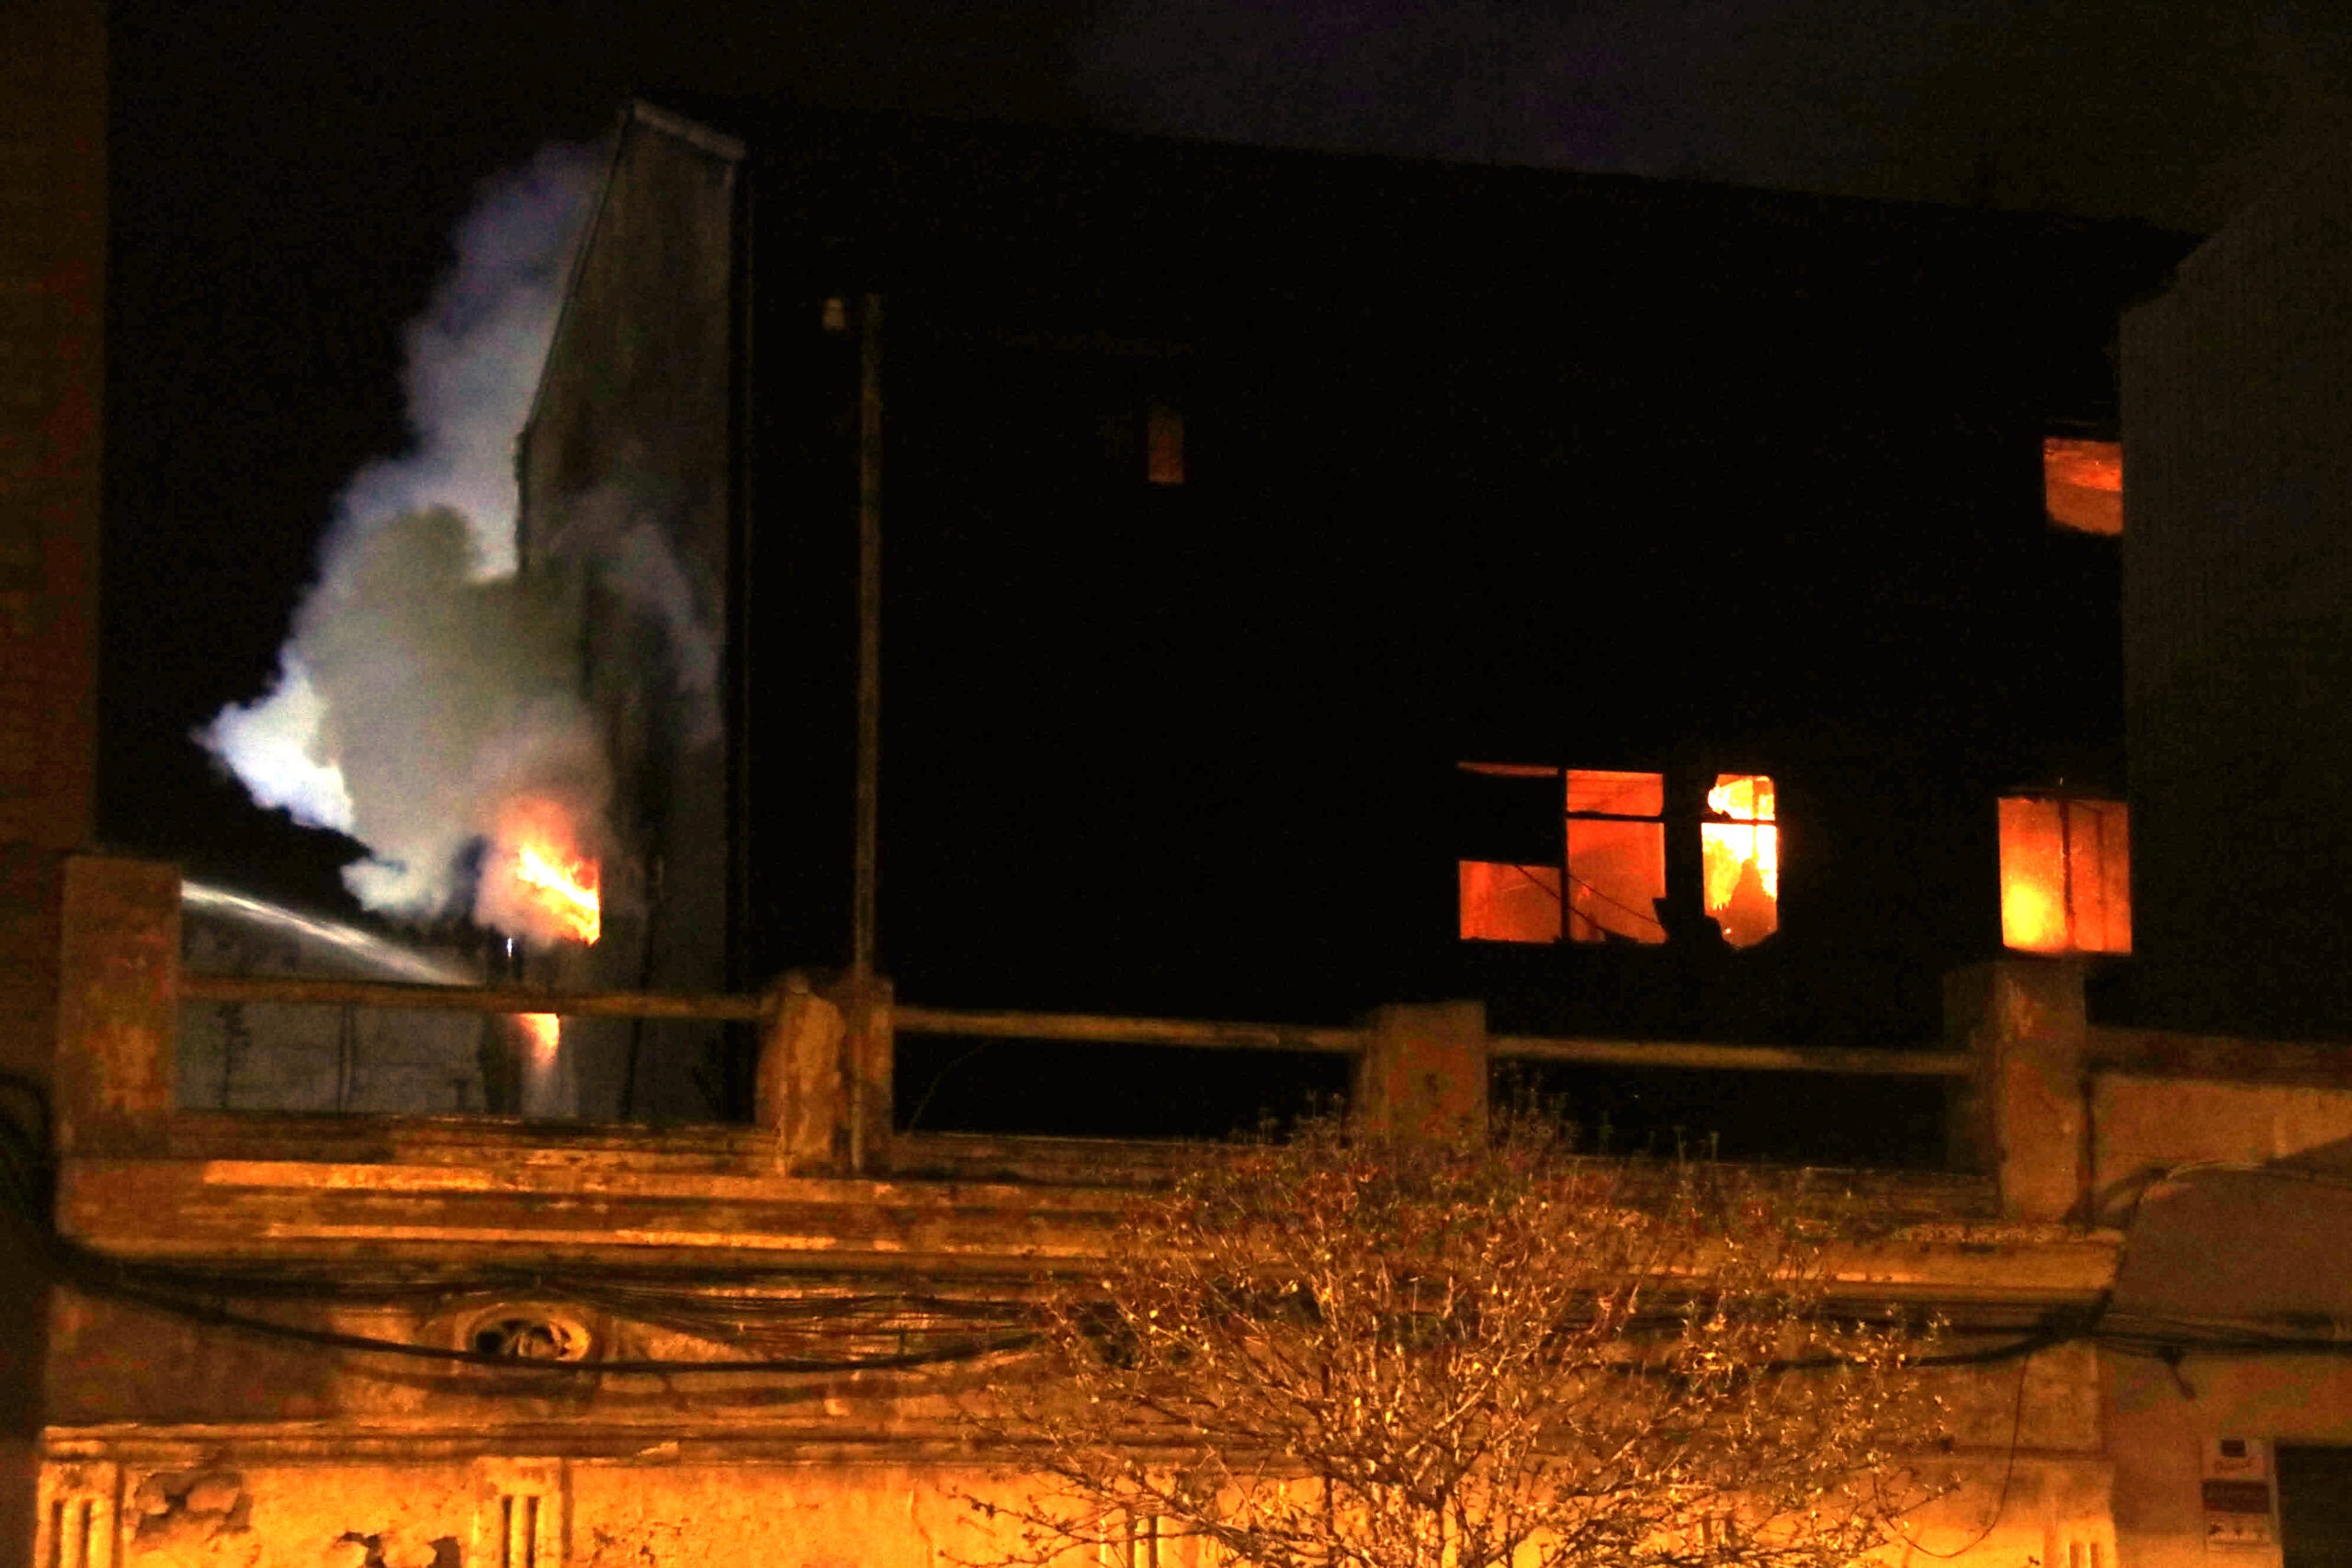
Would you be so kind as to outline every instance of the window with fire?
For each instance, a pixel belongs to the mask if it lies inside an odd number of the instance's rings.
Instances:
[[[1459,935],[1464,940],[1523,943],[1664,943],[1668,936],[1658,908],[1668,896],[1665,782],[1663,773],[1464,762],[1461,773],[1483,783],[1480,816],[1494,837],[1544,849],[1540,857],[1459,860]],[[1704,909],[1732,947],[1753,947],[1778,930],[1780,847],[1774,782],[1762,774],[1720,774],[1708,793],[1705,814],[1698,822]]]
[[[2044,507],[2050,524],[2070,531],[2119,537],[2125,527],[2122,456],[2120,442],[2052,436],[2043,440]]]
[[[2123,802],[2054,793],[2003,797],[1998,804],[2002,940],[2007,948],[2032,953],[2129,953],[2132,950],[2128,809]]]

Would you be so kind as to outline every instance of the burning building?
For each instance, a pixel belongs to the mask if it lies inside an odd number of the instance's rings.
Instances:
[[[518,592],[557,610],[601,747],[597,805],[507,790],[482,823],[475,907],[538,940],[525,970],[435,977],[202,973],[181,964],[192,900],[175,869],[83,853],[58,871],[53,1142],[11,1136],[1,1168],[52,1269],[29,1523],[39,1568],[203,1562],[433,1568],[853,1561],[921,1568],[972,1551],[962,1496],[1019,1469],[944,1414],[1019,1331],[1028,1280],[1095,1268],[1125,1193],[1182,1163],[1167,1141],[990,1134],[977,1077],[917,1069],[977,1040],[1084,1052],[1073,1088],[999,1061],[1031,1123],[1094,1111],[1124,1084],[1231,1124],[1212,1061],[1329,1066],[1361,1128],[1484,1117],[1502,1067],[1651,1074],[1716,1083],[1801,1129],[1808,1101],[1909,1134],[1919,1168],[1838,1171],[1877,1220],[1838,1276],[1851,1299],[1949,1315],[1972,1358],[1953,1371],[1947,1494],[1917,1544],[1969,1563],[2305,1565],[2340,1529],[2352,1407],[2339,1165],[2352,1130],[2352,1071],[2326,1048],[2128,1026],[2095,1012],[2150,903],[2116,786],[2116,454],[2105,333],[2180,243],[2136,230],[1505,171],[1333,160],[989,128],[637,106],[624,118],[524,441]],[[187,1094],[191,1009],[414,1009],[511,1029],[525,1061],[575,1070],[573,1119],[204,1102]],[[1101,1544],[1120,1568],[1211,1568],[1137,1519]],[[1858,1105],[1858,1081],[1924,1090],[1926,1128]],[[614,1122],[686,1105],[701,1125]]]
[[[2113,320],[2186,243],[2132,226],[1896,208],[1611,178],[1327,157],[745,105],[635,105],[623,118],[521,446],[523,570],[565,581],[584,613],[581,660],[615,756],[613,908],[589,966],[598,985],[713,985],[853,961],[859,506],[880,497],[879,952],[901,985],[988,1002],[1321,1018],[1393,992],[1480,996],[1512,1027],[1862,1043],[1932,1036],[1944,970],[1998,952],[2126,950]],[[678,1106],[674,1063],[726,1053],[683,1032],[598,1046],[603,1101]],[[614,570],[630,538],[664,542],[659,570]]]

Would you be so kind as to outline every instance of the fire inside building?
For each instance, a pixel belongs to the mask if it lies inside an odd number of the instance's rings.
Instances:
[[[1919,1550],[1979,1562],[2322,1564],[2352,1540],[2352,1276],[2341,1259],[2352,1063],[2334,1045],[2184,1030],[2158,965],[2232,963],[2155,891],[2143,782],[2216,742],[2194,705],[2140,701],[2146,582],[2176,586],[2224,512],[2288,558],[2304,518],[2182,434],[2289,346],[2344,334],[2335,314],[2230,315],[2245,276],[2347,271],[2341,171],[2290,184],[2205,248],[2136,226],[681,101],[627,109],[520,449],[522,571],[564,586],[616,783],[602,819],[519,798],[481,865],[529,942],[484,985],[469,962],[183,886],[175,868],[85,853],[58,862],[52,1105],[56,1285],[40,1363],[34,1560],[46,1568],[175,1562],[438,1568],[784,1561],[931,1565],[976,1552],[957,1498],[1019,1471],[943,1413],[1040,1271],[1084,1274],[1124,1200],[1212,1137],[1326,1097],[1371,1128],[1479,1116],[1517,1074],[1592,1119],[1745,1157],[1836,1167],[1885,1223],[1838,1266],[1841,1292],[1945,1315],[1982,1360],[1951,1385],[1951,1491],[1920,1515]],[[683,569],[664,595],[589,568],[631,529],[656,531]],[[2314,430],[2346,412],[2319,379],[2278,416]],[[2146,472],[2165,527],[2124,583]],[[2319,989],[2297,1025],[2306,1042],[2346,1031]],[[711,680],[686,680],[683,643],[722,649]],[[1102,1560],[1159,1566],[1131,1535]]]
[[[625,119],[523,446],[525,570],[582,579],[589,678],[619,758],[607,935],[578,969],[582,983],[705,987],[853,962],[859,484],[884,493],[879,945],[902,988],[977,1003],[1324,1021],[1390,998],[1483,997],[1501,1027],[1819,1044],[1932,1039],[1943,971],[2003,950],[2115,952],[2128,948],[2112,320],[2182,249],[2149,231],[1595,179],[735,108],[697,120],[641,104]],[[1075,1085],[1066,1063],[998,1045],[974,1075],[946,1042],[905,1064],[928,1114],[995,1129],[1221,1133],[1276,1097],[1338,1092],[1311,1062],[1267,1065],[1183,1106]],[[727,646],[725,689],[702,699],[664,688],[644,647],[677,632],[579,564],[622,520],[661,526],[685,560],[700,622]],[[606,1030],[574,1043],[582,1104],[694,1114],[672,1066],[707,1051]],[[865,395],[886,402],[888,441],[860,436]]]

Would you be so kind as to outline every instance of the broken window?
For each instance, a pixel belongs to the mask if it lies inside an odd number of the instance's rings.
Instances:
[[[1555,768],[1515,763],[1464,762],[1460,773],[1496,781],[1478,787],[1466,821],[1475,821],[1480,840],[1464,847],[1486,858],[1459,860],[1460,934],[1464,939],[1536,943],[1558,942],[1663,943],[1668,938],[1657,907],[1667,896],[1665,780],[1661,773]],[[1767,775],[1722,774],[1708,795],[1709,818],[1700,823],[1704,908],[1731,945],[1751,947],[1777,931],[1780,852],[1774,781]],[[1544,824],[1532,817],[1539,805],[1551,816]],[[1538,829],[1550,838],[1548,856]]]
[[[2077,531],[2111,536],[2120,536],[2123,528],[2121,448],[2119,442],[2052,437],[2042,442],[2046,513],[2052,524]]]
[[[1663,776],[1659,773],[1570,769],[1566,775],[1566,863],[1568,892],[1567,937],[1574,942],[1595,942],[1613,940],[1658,944],[1667,939],[1655,903],[1666,896]]]
[[[1739,949],[1754,945],[1774,933],[1778,927],[1779,852],[1775,786],[1770,776],[1719,774],[1706,800],[1714,819],[1701,823],[1705,912],[1716,920],[1725,941]]]
[[[1557,942],[1562,931],[1561,874],[1558,867],[1466,860],[1458,862],[1459,882],[1460,937],[1464,940],[1543,943]]]
[[[2131,947],[2128,810],[2122,802],[2057,795],[2003,797],[1998,803],[2002,934],[2005,946],[2027,952],[2130,953]]]

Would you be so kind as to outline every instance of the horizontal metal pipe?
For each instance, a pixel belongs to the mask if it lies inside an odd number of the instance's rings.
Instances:
[[[993,1038],[1346,1054],[1360,1053],[1369,1036],[1362,1029],[1021,1011],[980,1011],[900,1004],[891,1010],[892,1023],[899,1032],[963,1035]]]
[[[639,992],[554,992],[518,987],[435,986],[296,976],[187,973],[179,980],[183,999],[219,1003],[269,1003],[500,1013],[553,1012],[561,1016],[748,1021],[767,1017],[771,1000],[760,995]],[[891,1025],[899,1032],[1039,1041],[1355,1055],[1366,1048],[1371,1032],[1363,1028],[1204,1021],[1039,1011],[961,1010],[899,1003],[888,1010]],[[1883,1077],[1962,1077],[1973,1072],[1973,1057],[1959,1052],[1797,1046],[1761,1046],[1498,1034],[1487,1042],[1490,1058],[1654,1068],[1844,1074]]]
[[[1962,1077],[1973,1071],[1972,1056],[1959,1052],[1805,1046],[1785,1047],[1666,1042],[1496,1035],[1487,1042],[1491,1059],[1556,1061],[1602,1066],[1738,1071],[1798,1072],[1899,1077]]]
[[[516,987],[436,986],[291,976],[187,973],[181,976],[179,990],[182,999],[226,1003],[277,1003],[493,1013],[551,1013],[571,1017],[616,1017],[688,1020],[759,1020],[767,1014],[769,1003],[763,996],[639,992],[561,992]]]

